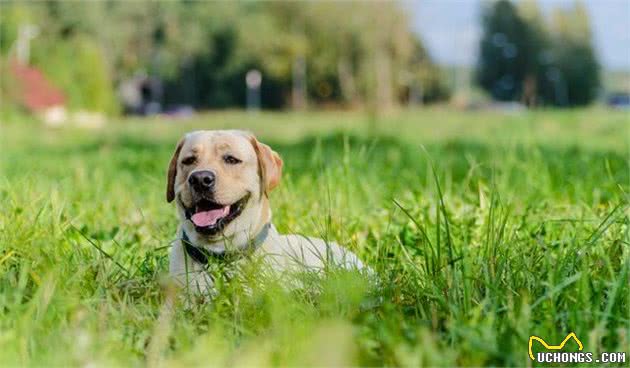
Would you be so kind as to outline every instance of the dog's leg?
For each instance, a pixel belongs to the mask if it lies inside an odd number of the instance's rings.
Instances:
[[[192,298],[196,299],[200,297],[205,301],[211,300],[215,293],[214,282],[203,265],[199,264],[190,258],[185,252],[181,242],[177,241],[173,246],[170,253],[169,262],[169,272],[171,276],[182,290],[189,301]]]

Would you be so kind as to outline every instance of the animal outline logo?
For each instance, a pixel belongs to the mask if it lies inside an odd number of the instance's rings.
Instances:
[[[550,345],[546,343],[543,339],[537,336],[530,336],[528,346],[529,355],[532,361],[536,361],[533,354],[532,349],[533,341],[535,340],[541,343],[546,349],[553,350],[559,350],[563,349],[568,340],[572,338],[577,342],[579,350],[583,350],[583,345],[574,332],[570,332],[559,345]]]

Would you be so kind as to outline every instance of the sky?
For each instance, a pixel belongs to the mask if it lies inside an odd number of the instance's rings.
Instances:
[[[413,27],[420,35],[431,56],[439,63],[448,65],[471,66],[475,64],[479,39],[481,35],[481,10],[488,0],[416,0],[404,3],[410,12]],[[595,48],[600,61],[604,68],[611,70],[630,70],[630,0],[582,0],[589,12],[594,39]],[[538,0],[537,2],[544,14],[549,15],[556,7],[567,7],[573,4],[573,0]]]

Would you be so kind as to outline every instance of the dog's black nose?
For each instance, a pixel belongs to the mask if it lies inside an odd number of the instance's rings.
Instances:
[[[215,179],[215,175],[212,171],[206,170],[202,170],[200,171],[196,171],[190,174],[188,181],[193,188],[197,190],[206,190],[214,188]]]

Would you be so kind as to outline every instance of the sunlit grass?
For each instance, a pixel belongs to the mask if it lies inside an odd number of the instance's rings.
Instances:
[[[628,351],[630,329],[628,281],[630,238],[628,234],[628,115],[600,110],[552,111],[513,115],[433,109],[400,113],[374,120],[358,113],[256,114],[233,112],[208,114],[189,121],[114,121],[102,131],[47,130],[28,123],[10,122],[2,126],[0,165],[0,362],[10,365],[119,365],[140,364],[253,366],[284,365],[531,365],[527,352],[528,337],[534,334],[555,343],[574,330],[588,351]],[[164,201],[166,165],[178,138],[185,130],[245,127],[282,154],[286,167],[282,185],[271,195],[275,223],[281,232],[296,232],[333,239],[357,252],[380,276],[378,288],[353,274],[335,273],[306,283],[305,289],[290,291],[254,272],[243,280],[222,285],[220,295],[210,304],[171,310],[163,306],[170,293],[166,279],[167,255],[177,225],[173,208]]]

